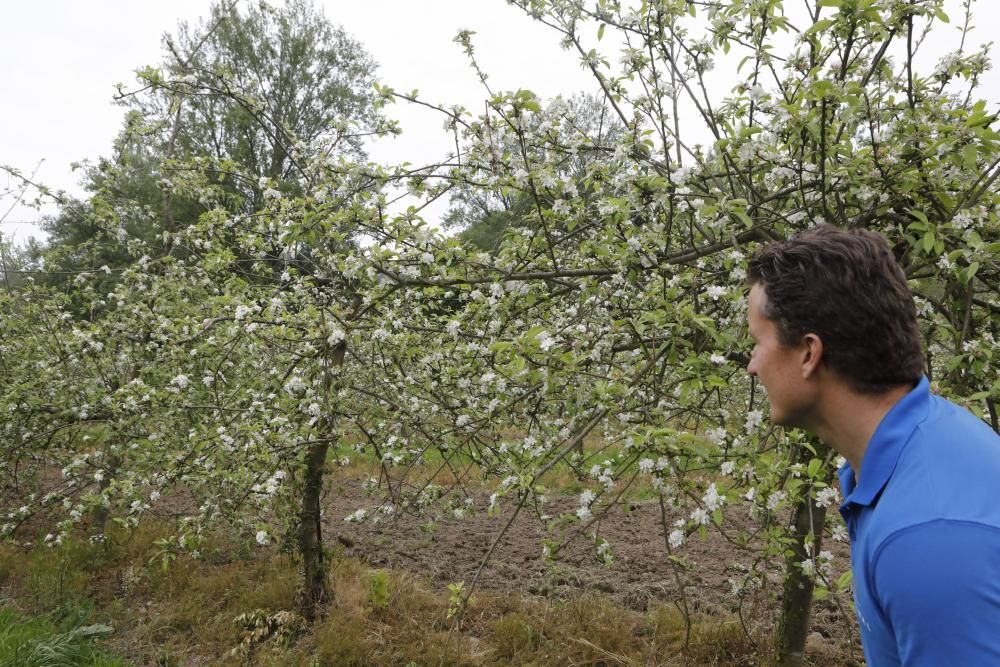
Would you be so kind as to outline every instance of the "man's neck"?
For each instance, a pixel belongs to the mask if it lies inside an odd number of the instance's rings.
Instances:
[[[872,436],[885,416],[898,401],[908,394],[911,388],[904,386],[894,388],[883,394],[873,395],[857,393],[845,385],[833,387],[824,397],[816,414],[817,421],[810,428],[820,439],[844,457],[852,467],[856,479],[860,479],[862,462]]]

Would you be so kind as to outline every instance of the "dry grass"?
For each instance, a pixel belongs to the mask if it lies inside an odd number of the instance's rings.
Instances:
[[[480,617],[486,621],[485,643],[492,649],[485,665],[642,665],[759,665],[766,662],[735,620],[721,623],[705,620],[692,623],[690,642],[683,616],[673,608],[664,606],[645,614],[628,611],[599,595],[585,594],[567,601],[551,601],[542,599],[505,596],[494,600],[497,604],[491,619],[487,613]]]
[[[222,536],[208,547],[215,550],[212,562],[179,557],[164,570],[155,542],[167,529],[151,523],[134,533],[117,535],[108,546],[74,542],[55,549],[0,547],[0,587],[21,611],[39,615],[60,606],[94,603],[94,622],[105,622],[117,628],[110,648],[136,665],[316,665],[373,666],[436,665],[489,667],[504,665],[767,665],[770,648],[761,637],[748,638],[739,623],[730,619],[696,619],[689,628],[676,608],[664,606],[645,613],[632,612],[599,595],[587,594],[567,600],[528,597],[515,592],[477,591],[458,628],[447,618],[448,592],[412,574],[388,570],[373,570],[356,560],[335,559],[330,570],[331,601],[322,620],[304,632],[272,637],[248,650],[238,650],[247,635],[234,621],[239,615],[259,610],[266,614],[293,609],[298,579],[297,566],[286,556],[263,550],[248,558],[244,548]]]

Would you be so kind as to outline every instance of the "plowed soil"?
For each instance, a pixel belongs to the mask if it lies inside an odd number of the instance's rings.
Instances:
[[[666,547],[659,503],[652,501],[612,506],[601,520],[560,550],[554,563],[543,558],[543,542],[569,534],[552,531],[533,509],[525,508],[510,522],[514,509],[509,501],[491,516],[484,510],[490,502],[486,494],[470,494],[478,511],[458,519],[451,514],[402,514],[349,524],[343,519],[359,508],[371,509],[381,502],[364,491],[359,480],[340,477],[330,487],[325,508],[326,538],[338,542],[345,555],[363,560],[374,567],[400,569],[427,578],[442,588],[448,583],[463,581],[470,586],[493,544],[497,543],[480,575],[475,589],[566,599],[588,592],[597,592],[634,611],[644,612],[660,604],[685,604],[693,617],[723,620],[740,619],[745,628],[765,635],[773,629],[781,602],[781,561],[777,558],[762,567],[768,575],[753,590],[734,594],[732,582],[741,580],[756,557],[755,542],[744,548],[715,528],[691,536],[686,544],[673,552],[684,564],[673,566]],[[863,665],[854,615],[847,593],[814,602],[807,651],[807,665]],[[727,506],[727,521],[750,534],[757,528],[746,506]],[[833,581],[849,566],[849,546],[829,540],[822,547],[834,553]],[[551,498],[545,505],[545,513],[552,516],[576,510],[576,496]],[[598,561],[592,535],[595,531],[610,543],[614,557],[610,568]],[[676,509],[666,517],[668,526],[681,515]]]

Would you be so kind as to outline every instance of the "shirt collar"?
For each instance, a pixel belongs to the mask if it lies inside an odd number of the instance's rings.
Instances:
[[[839,470],[841,489],[845,499],[841,508],[842,512],[851,504],[868,506],[872,504],[890,479],[900,455],[916,425],[926,418],[930,403],[929,381],[923,376],[916,386],[893,406],[881,421],[868,444],[862,462],[863,476],[859,485],[849,463],[845,463]]]

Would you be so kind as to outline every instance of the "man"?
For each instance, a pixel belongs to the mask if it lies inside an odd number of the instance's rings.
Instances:
[[[755,345],[747,371],[765,386],[774,423],[808,429],[847,459],[839,478],[845,500],[840,510],[849,529],[856,610],[868,667],[899,665],[922,667],[1000,665],[1000,437],[971,413],[928,391],[912,293],[884,238],[873,232],[822,225],[765,248],[750,262],[749,329]]]

